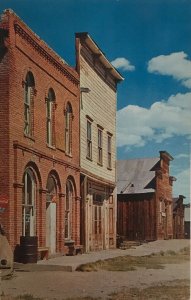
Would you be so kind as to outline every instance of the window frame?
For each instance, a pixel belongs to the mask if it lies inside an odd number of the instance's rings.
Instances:
[[[33,172],[29,169],[27,169],[24,174],[23,182],[24,182],[23,190],[22,207],[22,235],[25,236],[33,236],[35,235],[36,227],[36,211],[35,207],[36,203],[36,183]],[[29,187],[28,183],[29,185],[28,179],[30,179],[31,185],[31,192],[30,196],[28,193]],[[29,219],[29,232],[27,233],[27,221],[26,215],[28,215]],[[31,199],[31,204],[30,202],[29,195]],[[26,212],[30,211],[29,212],[29,213]]]
[[[72,208],[74,193],[74,188],[72,183],[71,180],[67,180],[66,185],[66,192],[65,203],[65,207],[64,228],[65,228],[64,233],[65,240],[71,240],[72,238]]]
[[[33,76],[32,72],[28,71],[26,75],[25,81],[23,81],[24,93],[24,135],[27,137],[32,138],[34,133],[33,126],[34,124],[33,107],[35,88],[34,76]]]
[[[110,170],[112,170],[112,136],[113,135],[109,134],[107,136],[107,168]]]
[[[87,159],[92,160],[92,123],[88,118],[87,121],[87,150],[86,157]]]
[[[55,147],[54,134],[55,129],[54,126],[55,108],[55,96],[54,91],[51,87],[48,92],[48,96],[46,99],[46,142],[49,147]]]
[[[70,155],[71,157],[72,153],[72,124],[73,116],[72,107],[70,103],[68,102],[66,107],[65,114],[65,154]]]
[[[97,139],[98,155],[97,159],[97,163],[101,166],[103,165],[103,132],[102,128],[98,127]]]

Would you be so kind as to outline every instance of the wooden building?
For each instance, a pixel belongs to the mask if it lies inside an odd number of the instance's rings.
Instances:
[[[60,253],[66,253],[68,249],[67,242],[72,240],[77,246],[80,242],[80,178],[79,153],[79,74],[62,59],[42,40],[11,10],[7,10],[1,15],[0,30],[0,142],[0,207],[6,208],[1,214],[1,220],[12,248],[19,247],[21,237],[37,237],[39,250],[48,249],[50,256]]]
[[[189,239],[190,237],[190,203],[186,203],[188,204],[184,204],[184,235],[186,239]]]
[[[177,198],[173,198],[173,238],[176,239],[183,239],[184,237],[184,206],[183,202],[185,197],[183,195],[179,195],[179,197]]]
[[[77,63],[76,61],[77,70],[80,76],[81,103],[80,110],[80,139],[81,195],[82,202],[81,213],[81,242],[84,246],[86,252],[96,250],[112,248],[116,246],[116,145],[116,105],[117,83],[124,80],[107,59],[88,33],[76,33],[76,53]]]
[[[173,237],[172,216],[172,186],[174,178],[169,175],[169,165],[171,160],[173,159],[170,154],[165,151],[160,151],[160,158],[154,158],[137,159],[127,160],[121,160],[117,161],[117,234],[127,240],[146,240],[148,241],[160,239],[168,239]]]

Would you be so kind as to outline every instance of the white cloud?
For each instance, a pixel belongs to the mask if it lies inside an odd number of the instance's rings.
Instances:
[[[120,57],[121,58],[117,58],[110,63],[115,67],[115,68],[120,69],[124,71],[133,71],[135,70],[135,66],[131,65],[131,64],[126,58]]]
[[[187,202],[189,201],[190,193],[189,186],[190,188],[190,168],[183,170],[179,173],[176,175],[175,173],[176,180],[173,185],[173,193],[174,197],[178,197],[176,196],[182,195],[186,196],[185,202]]]
[[[176,159],[189,158],[189,154],[181,153],[175,156],[173,157]]]
[[[188,58],[188,55],[182,51],[183,52],[172,53],[169,55],[161,55],[157,57],[152,58],[148,63],[148,71],[151,73],[156,73],[158,74],[171,76],[175,79],[179,81],[185,86],[188,88],[191,88],[191,62]]]
[[[191,134],[191,123],[190,119],[191,113],[191,93],[184,94],[173,95],[166,101],[157,102],[153,103],[149,109],[133,105],[129,105],[123,108],[117,112],[117,141],[119,147],[124,146],[130,147],[133,146],[144,146],[147,141],[153,141],[159,143],[168,138],[175,136],[186,136],[188,139]]]

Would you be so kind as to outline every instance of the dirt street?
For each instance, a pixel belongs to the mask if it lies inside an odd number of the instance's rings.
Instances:
[[[11,279],[2,281],[2,288],[5,295],[11,295],[16,296],[24,294],[30,294],[36,297],[47,299],[64,299],[68,297],[80,297],[84,296],[99,297],[103,299],[107,299],[107,295],[119,291],[125,287],[126,288],[135,287],[142,288],[167,281],[172,281],[178,279],[190,279],[190,267],[188,262],[181,262],[183,263],[171,264],[166,264],[164,269],[151,269],[139,268],[133,271],[123,272],[120,271],[116,272],[107,271],[89,272],[67,272],[56,270],[52,271],[51,269],[45,271],[44,269],[36,271],[22,270],[15,272],[15,276]],[[174,241],[171,248],[168,240],[168,247],[166,250],[173,250]],[[182,248],[189,244],[189,240],[184,243]],[[177,243],[181,249],[180,240]]]

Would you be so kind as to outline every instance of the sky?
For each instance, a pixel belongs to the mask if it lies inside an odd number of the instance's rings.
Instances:
[[[180,194],[186,197],[185,202],[189,202],[190,196],[190,150],[191,128],[191,41],[190,37],[191,29],[191,0],[186,0],[45,0],[0,0],[0,12],[9,7],[37,34],[64,59],[72,66],[75,66],[75,32],[88,32],[104,53],[109,61],[114,65],[124,78],[123,82],[118,85],[117,104],[117,159],[128,159],[150,157],[159,157],[159,151],[167,151],[175,159],[171,162],[170,173],[177,179],[174,183],[173,194],[176,198]]]

